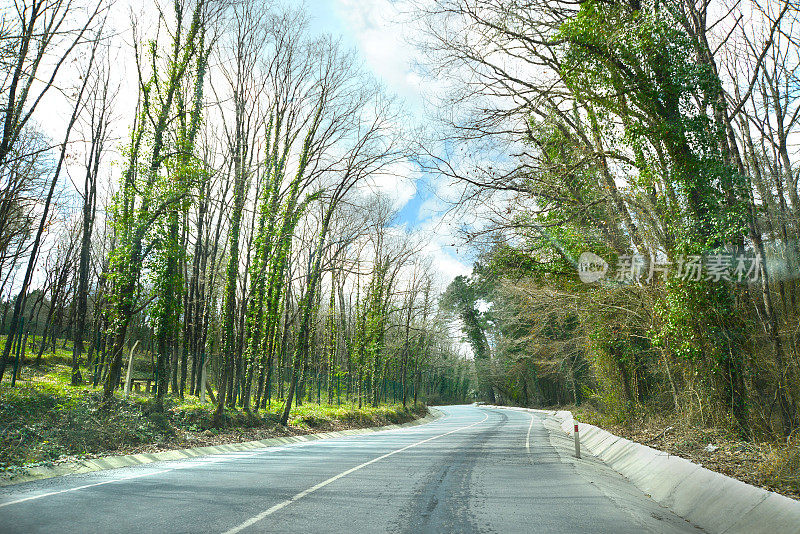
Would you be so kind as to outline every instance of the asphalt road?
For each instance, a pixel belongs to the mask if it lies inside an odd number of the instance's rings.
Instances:
[[[326,532],[488,533],[537,532],[699,532],[693,527],[653,501],[597,459],[585,454],[580,461],[572,457],[572,441],[546,416],[525,412],[474,406],[441,407],[444,417],[425,425],[351,437],[320,440],[270,448],[61,477],[0,488],[0,532],[97,533],[128,532],[143,533]]]

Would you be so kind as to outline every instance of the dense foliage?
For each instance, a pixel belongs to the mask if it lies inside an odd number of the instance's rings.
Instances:
[[[445,118],[442,124],[451,142],[461,146],[459,166],[441,158],[431,164],[432,170],[462,179],[485,218],[465,232],[482,254],[471,278],[455,280],[447,293],[458,296],[465,334],[482,358],[489,358],[492,388],[504,401],[526,405],[592,402],[622,422],[641,412],[669,413],[691,423],[733,428],[743,437],[789,436],[799,428],[800,356],[797,343],[798,249],[800,222],[796,155],[786,140],[797,131],[797,9],[785,3],[713,5],[705,2],[481,2],[442,0],[427,8],[426,43],[431,62],[443,66],[463,113]],[[468,71],[470,84],[459,82]]]

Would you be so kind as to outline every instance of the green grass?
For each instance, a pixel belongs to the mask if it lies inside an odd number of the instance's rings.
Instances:
[[[104,451],[113,451],[125,446],[166,441],[175,436],[175,430],[166,418],[146,414],[136,403],[121,402],[111,410],[99,409],[100,392],[89,389],[82,390],[54,382],[40,381],[31,383],[22,382],[12,389],[7,383],[0,385],[0,426],[3,430],[0,436],[0,467],[51,462],[66,456],[75,456],[79,457]]]
[[[31,358],[22,370],[15,387],[11,388],[8,374],[0,385],[0,469],[16,466],[45,464],[67,458],[113,454],[150,444],[166,447],[180,447],[187,434],[196,433],[212,441],[216,435],[256,429],[283,435],[286,431],[277,427],[283,403],[273,401],[270,410],[256,414],[227,410],[221,425],[215,425],[213,415],[214,407],[211,403],[201,404],[197,398],[188,396],[183,400],[167,396],[162,410],[157,410],[152,397],[134,393],[126,400],[118,394],[109,409],[100,409],[102,389],[85,385],[71,386],[70,352],[58,350],[55,355],[46,352],[40,366],[33,366]],[[405,409],[400,405],[367,406],[360,409],[352,404],[332,405],[305,402],[292,408],[288,425],[299,432],[332,430],[406,422],[426,414],[426,407],[422,405]]]
[[[360,408],[349,404],[336,405],[305,403],[300,406],[293,407],[289,420],[289,425],[311,429],[332,428],[336,425],[355,426],[375,426],[402,423],[424,415],[428,409],[423,405],[406,408],[399,404],[380,405],[376,407],[368,406]]]

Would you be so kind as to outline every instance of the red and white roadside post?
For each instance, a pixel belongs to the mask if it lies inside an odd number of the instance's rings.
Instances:
[[[577,422],[575,422],[574,425],[574,434],[575,454],[576,458],[580,459],[581,457],[580,451],[579,430],[579,426]]]

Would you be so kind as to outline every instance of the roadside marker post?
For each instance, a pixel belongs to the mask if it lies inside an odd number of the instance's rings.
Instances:
[[[200,398],[200,402],[205,405],[206,399],[207,375],[207,361],[204,353],[201,353],[201,375]]]
[[[126,400],[129,396],[131,388],[132,375],[134,356],[135,351],[140,341],[138,339],[131,349],[130,352],[126,375],[124,387],[124,397]],[[148,385],[149,388],[149,382]]]
[[[576,458],[580,459],[581,457],[580,450],[579,431],[579,427],[578,423],[574,423],[574,434],[575,454]]]

